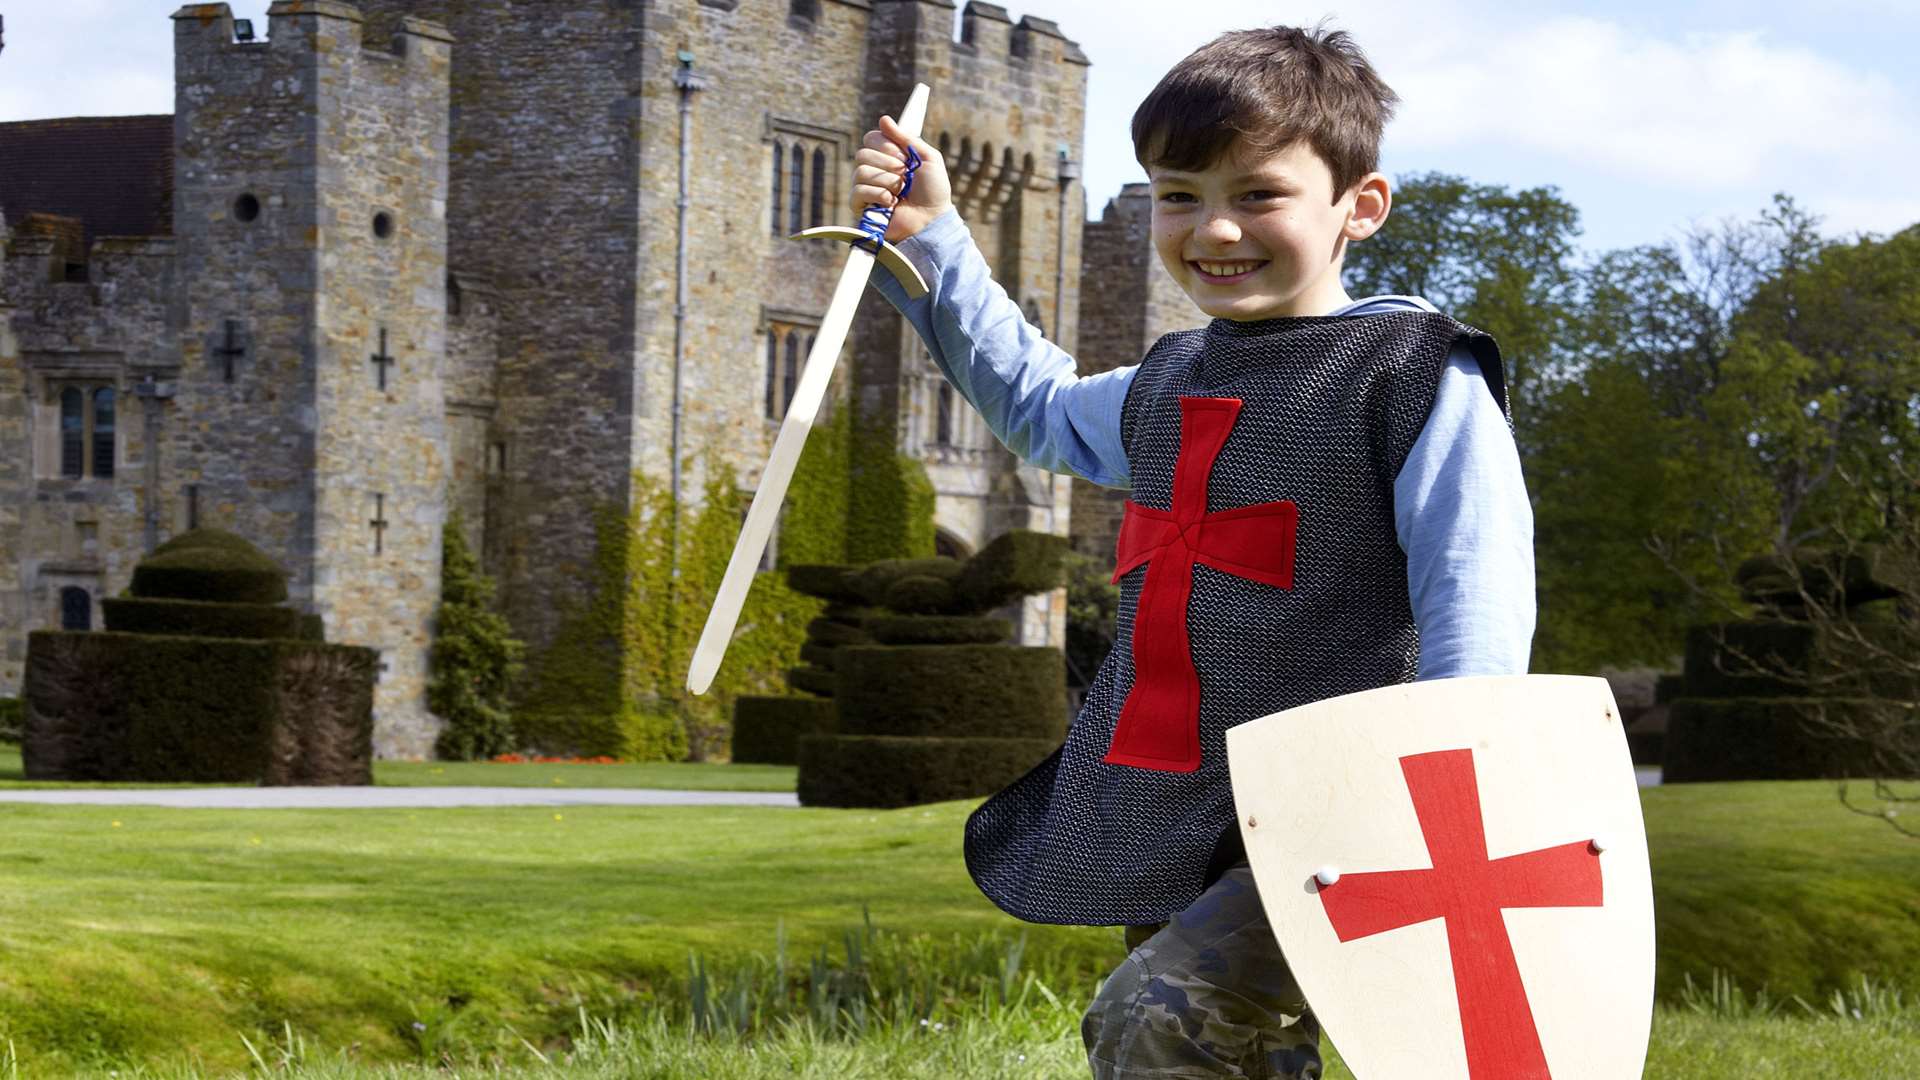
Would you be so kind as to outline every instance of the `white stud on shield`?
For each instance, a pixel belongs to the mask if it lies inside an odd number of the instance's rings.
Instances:
[[[1315,871],[1314,876],[1315,880],[1323,887],[1331,886],[1339,880],[1340,872],[1337,867],[1328,865],[1322,867]]]

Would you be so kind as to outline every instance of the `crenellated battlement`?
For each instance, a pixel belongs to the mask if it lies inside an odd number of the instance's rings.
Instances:
[[[229,58],[236,55],[269,54],[274,50],[330,51],[341,47],[382,52],[405,58],[427,55],[434,51],[418,47],[430,41],[443,49],[455,41],[451,33],[441,24],[405,15],[384,48],[375,48],[363,40],[365,19],[359,8],[342,0],[277,0],[268,8],[266,40],[240,40],[236,35],[236,24],[229,3],[187,4],[174,13],[176,56],[186,60],[197,53]]]

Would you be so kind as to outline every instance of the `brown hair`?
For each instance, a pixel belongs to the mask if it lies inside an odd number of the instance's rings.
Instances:
[[[1351,36],[1344,31],[1275,27],[1224,33],[1177,63],[1138,107],[1132,121],[1132,139],[1141,165],[1193,172],[1207,168],[1238,142],[1254,153],[1269,155],[1304,138],[1330,169],[1335,200],[1377,167],[1380,134],[1400,99],[1379,77]]]

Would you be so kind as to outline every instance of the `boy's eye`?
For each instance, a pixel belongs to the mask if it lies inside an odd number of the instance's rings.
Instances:
[[[1161,195],[1160,201],[1168,203],[1184,203],[1193,201],[1193,195],[1183,192],[1169,192]]]
[[[1265,201],[1282,197],[1282,193],[1270,190],[1259,189],[1247,193],[1246,198],[1251,201]]]

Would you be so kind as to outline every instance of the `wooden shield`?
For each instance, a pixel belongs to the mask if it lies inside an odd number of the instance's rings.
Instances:
[[[1650,1026],[1654,975],[1653,898],[1637,784],[1616,705],[1605,679],[1539,675],[1455,679],[1391,686],[1273,714],[1228,730],[1228,755],[1239,822],[1266,913],[1314,1013],[1359,1080],[1470,1078],[1474,1080],[1624,1080],[1641,1076]]]

